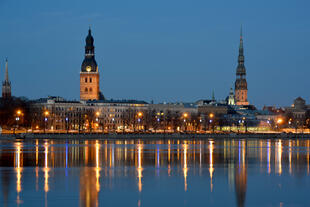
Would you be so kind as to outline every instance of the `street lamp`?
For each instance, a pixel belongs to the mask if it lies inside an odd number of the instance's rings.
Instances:
[[[100,128],[100,123],[99,119],[100,113],[98,110],[96,113],[96,121],[98,125],[97,129],[98,128]]]
[[[186,121],[188,120],[186,120],[188,117],[188,113],[186,112],[184,113],[183,114],[183,119],[185,126],[185,132],[187,132],[187,125]]]
[[[16,119],[15,117],[16,123],[16,128],[18,128],[18,123],[20,119],[21,114],[22,116],[22,111],[21,110],[17,110],[16,113]],[[15,133],[15,126],[14,128],[14,135]]]
[[[243,125],[245,128],[245,133],[247,133],[247,126],[246,117],[241,118],[244,119],[242,121]]]
[[[280,126],[283,122],[283,119],[282,118],[278,118],[277,121],[277,126],[278,130],[280,130]]]
[[[142,119],[143,115],[143,112],[139,112],[137,113],[138,119],[138,129],[140,132],[140,123]]]
[[[45,110],[44,113],[44,134],[46,131],[46,126],[48,119],[47,117],[49,116],[49,111]]]
[[[214,122],[213,125],[212,122],[213,122],[214,114],[212,113],[210,113],[209,116],[210,119],[209,122],[211,126],[211,123],[213,127],[212,126],[213,129],[213,133],[214,131]]]
[[[69,118],[67,117],[65,118],[66,122],[67,134],[69,130],[69,125],[68,121],[69,123]]]
[[[113,129],[113,133],[115,133],[115,118],[113,116],[112,121],[113,127],[112,125]]]

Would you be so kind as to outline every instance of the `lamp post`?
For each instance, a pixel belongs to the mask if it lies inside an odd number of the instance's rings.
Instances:
[[[143,116],[143,113],[142,112],[138,112],[137,116],[138,118],[138,129],[140,132],[140,124],[142,120]]]
[[[21,110],[17,110],[16,113],[16,119],[15,117],[16,123],[16,127],[18,130],[18,123],[20,119],[21,114],[22,116],[22,111]],[[14,128],[14,132],[13,132],[15,135],[15,126]]]
[[[48,119],[47,117],[49,116],[49,111],[45,110],[44,113],[44,134],[46,131],[46,127]]]
[[[209,114],[209,120],[210,118],[209,122],[212,127],[213,131],[214,134],[214,123],[213,122],[214,114],[212,113]]]
[[[67,134],[69,130],[69,118],[67,117],[65,118],[66,124]]]
[[[245,133],[247,133],[247,126],[246,117],[243,117],[242,120],[243,125],[245,128]]]
[[[98,110],[96,113],[96,121],[98,124],[98,128],[100,128],[100,119],[99,121],[100,112]]]
[[[155,129],[159,128],[160,122],[160,118],[157,118],[157,128]],[[155,132],[156,134],[156,129]]]
[[[283,119],[282,118],[278,118],[277,121],[277,127],[280,132],[280,125],[283,123]]]
[[[185,125],[185,132],[187,132],[187,123],[188,113],[186,112],[184,113],[183,114],[183,121]]]

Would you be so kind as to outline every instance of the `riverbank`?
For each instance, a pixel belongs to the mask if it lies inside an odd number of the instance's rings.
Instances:
[[[42,134],[44,133],[36,134],[29,133],[25,134],[21,134],[13,135],[14,134],[6,135],[4,134],[0,135],[0,139],[10,139],[14,138],[21,139],[207,139],[211,138],[216,139],[232,138],[239,139],[245,139],[249,138],[258,139],[310,139],[310,134],[298,133],[224,133],[206,133],[202,134],[184,133],[170,133],[172,134],[164,133],[160,134],[150,133],[135,133],[123,134],[109,133],[111,134],[93,133],[78,134],[76,133],[72,134],[62,133],[50,133]]]

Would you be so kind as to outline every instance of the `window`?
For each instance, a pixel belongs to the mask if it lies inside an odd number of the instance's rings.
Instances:
[[[91,83],[92,82],[92,78],[89,78],[89,82]]]
[[[89,88],[89,91],[92,92],[92,88]]]
[[[87,83],[87,76],[85,79],[85,83]]]
[[[88,92],[88,88],[85,88],[85,92]]]

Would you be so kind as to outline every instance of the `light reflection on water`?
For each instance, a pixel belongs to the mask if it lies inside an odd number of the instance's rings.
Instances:
[[[29,205],[34,206],[56,206],[65,204],[75,206],[207,206],[270,206],[291,205],[308,206],[309,202],[307,196],[310,185],[309,164],[310,140],[248,140],[226,139],[193,140],[52,140],[0,141],[0,202],[7,206]]]

